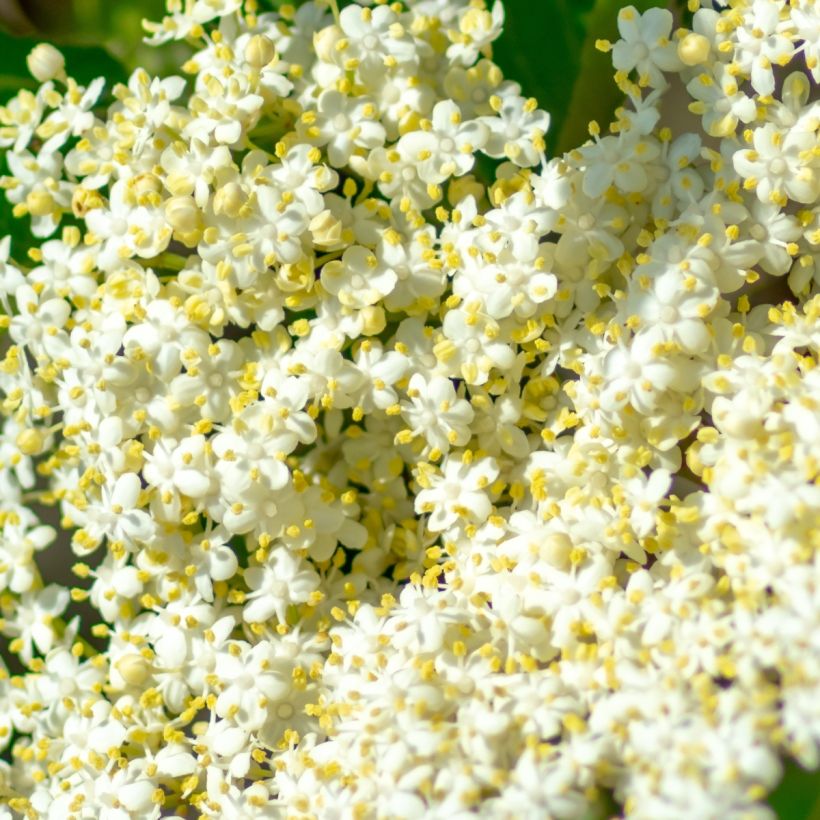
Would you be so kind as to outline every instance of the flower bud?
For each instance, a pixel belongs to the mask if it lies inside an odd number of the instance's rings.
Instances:
[[[201,228],[202,219],[200,210],[190,196],[175,196],[167,200],[165,204],[165,214],[169,224],[177,231],[184,233],[196,231]]]
[[[362,334],[366,336],[373,336],[382,332],[386,325],[386,320],[385,313],[382,307],[378,306],[367,306],[361,310],[361,314],[363,322]]]
[[[314,244],[321,246],[332,246],[337,244],[341,240],[343,227],[341,221],[336,218],[330,210],[326,209],[314,216],[309,225],[309,229],[313,236]]]
[[[313,44],[316,55],[323,62],[332,62],[335,50],[336,43],[343,38],[343,33],[336,25],[326,27],[313,35]]]
[[[245,195],[240,185],[235,182],[229,182],[218,190],[214,196],[213,207],[214,213],[218,215],[224,215],[233,218],[237,217],[246,200]]]
[[[152,173],[144,173],[136,176],[128,181],[128,186],[129,192],[133,194],[141,204],[144,199],[160,193],[162,189],[162,184],[158,177]]]
[[[22,454],[29,456],[37,455],[42,451],[45,441],[42,431],[34,428],[30,428],[24,430],[19,433],[16,439],[16,443],[18,448]]]
[[[131,686],[140,686],[146,679],[150,673],[150,664],[142,655],[135,653],[123,655],[116,663],[116,668],[125,683]]]
[[[255,68],[261,68],[268,65],[276,56],[276,50],[273,42],[266,35],[258,34],[250,38],[244,49],[245,60]]]
[[[677,48],[678,57],[686,66],[693,66],[706,62],[709,56],[711,49],[711,45],[708,39],[703,35],[697,33],[691,32],[680,41]]]
[[[63,55],[52,45],[45,43],[36,45],[28,55],[26,60],[29,71],[36,80],[42,83],[59,77],[64,76],[65,61]]]
[[[569,537],[564,533],[557,532],[546,536],[541,543],[539,552],[541,559],[552,566],[560,569],[564,569],[569,566],[570,561],[569,557],[573,547],[573,545]]]
[[[33,216],[46,216],[54,211],[55,205],[53,197],[46,191],[39,189],[30,192],[26,198],[26,206],[29,213]]]

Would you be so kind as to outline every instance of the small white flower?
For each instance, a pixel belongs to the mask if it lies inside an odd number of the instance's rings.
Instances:
[[[353,152],[357,149],[373,149],[384,144],[385,136],[385,128],[376,120],[377,110],[373,103],[365,98],[348,97],[336,90],[328,90],[323,93],[316,104],[316,111],[302,117],[300,122],[305,136],[313,145],[326,146],[329,162],[336,167],[342,167],[348,163]]]
[[[433,474],[426,476],[426,483],[430,484],[417,494],[415,504],[417,512],[429,515],[427,525],[430,530],[435,532],[446,530],[460,520],[467,522],[474,520],[484,521],[490,513],[492,505],[486,491],[498,475],[498,466],[494,459],[481,459],[471,462],[451,458],[445,460],[440,474]]]
[[[308,601],[312,593],[318,589],[319,577],[314,570],[310,569],[308,564],[285,549],[277,548],[269,556],[264,566],[252,567],[244,571],[244,579],[251,591],[246,596],[247,603],[243,610],[243,618],[248,623],[263,623],[275,615],[280,623],[286,623],[288,607]]]
[[[549,114],[537,108],[537,103],[533,98],[527,99],[510,93],[498,98],[494,108],[497,112],[496,117],[483,117],[479,120],[489,128],[490,133],[483,151],[490,157],[510,159],[516,166],[529,167],[537,165],[545,149],[544,136],[547,132],[550,122]]]
[[[369,249],[359,246],[352,246],[345,251],[341,259],[328,262],[322,268],[321,281],[326,290],[335,296],[343,306],[359,309],[375,304],[392,290],[397,280],[396,273],[388,267]]]
[[[71,544],[79,556],[95,550],[103,538],[122,543],[131,548],[136,547],[138,542],[145,542],[151,539],[155,531],[155,524],[151,517],[138,504],[141,487],[140,478],[136,473],[128,472],[108,482],[101,489],[101,499],[97,502],[91,502],[82,513],[83,526],[81,531],[86,537],[82,538],[76,534]]]
[[[26,592],[14,604],[13,615],[4,604],[4,634],[11,636],[17,643],[14,650],[26,664],[30,664],[35,650],[42,654],[48,653],[57,642],[57,628],[53,621],[65,611],[70,599],[68,589],[52,583],[41,590]]]
[[[414,131],[402,137],[397,148],[401,153],[414,157],[418,165],[419,176],[425,183],[440,184],[452,176],[462,176],[472,169],[475,159],[475,153],[485,146],[490,132],[487,126],[479,120],[463,121],[460,109],[453,101],[441,101],[433,108],[429,130]]]
[[[427,379],[422,374],[416,373],[411,377],[406,391],[410,401],[401,403],[401,413],[412,436],[419,436],[426,440],[429,447],[445,453],[452,447],[467,445],[471,435],[470,426],[474,413],[468,401],[458,396],[450,379],[437,376]]]
[[[679,70],[682,66],[675,45],[669,40],[674,20],[670,11],[663,9],[652,8],[641,14],[631,5],[620,10],[618,14],[618,30],[622,38],[615,43],[612,56],[613,64],[617,70],[629,72],[635,69],[638,73],[639,79],[654,88],[663,88],[667,83],[662,72],[671,72]]]
[[[794,129],[785,132],[772,123],[766,123],[753,131],[753,148],[739,151],[732,157],[735,169],[755,191],[761,202],[771,202],[783,207],[789,198],[802,203],[813,203],[820,190],[820,174],[802,159],[805,151],[810,150],[814,144],[814,134]]]

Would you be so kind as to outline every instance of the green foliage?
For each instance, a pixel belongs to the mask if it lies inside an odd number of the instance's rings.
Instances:
[[[617,11],[628,3],[616,0],[505,0],[506,15],[504,33],[494,46],[494,58],[507,76],[521,83],[524,95],[535,97],[541,106],[551,114],[551,129],[547,136],[548,152],[554,155],[581,144],[587,139],[587,125],[594,118],[604,127],[611,121],[612,114],[623,98],[611,78],[613,73],[609,55],[600,53],[594,46],[597,39],[617,39]],[[641,11],[662,4],[656,0],[632,0],[632,4]]]
[[[775,791],[770,795],[769,804],[780,820],[820,820],[820,773],[807,771],[792,761],[788,761],[785,766],[783,779]]]
[[[40,85],[31,77],[26,66],[26,58],[29,53],[43,39],[34,37],[16,37],[0,31],[0,100],[5,101],[22,88],[34,90]],[[120,62],[104,49],[98,46],[65,45],[61,43],[59,47],[65,57],[67,72],[80,83],[85,84],[99,76],[105,76],[110,86],[114,83],[127,80],[127,74]]]
[[[167,63],[168,55],[159,50],[146,45],[142,41],[143,34],[142,21],[146,19],[157,21],[165,14],[165,0],[141,0],[137,2],[125,2],[118,0],[74,0],[73,7],[75,21],[70,31],[63,32],[63,38],[71,42],[94,43],[103,43],[108,51],[119,59],[130,71],[139,65],[154,73],[173,70]]]

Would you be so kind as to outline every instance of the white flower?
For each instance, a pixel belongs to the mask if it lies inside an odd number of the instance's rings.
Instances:
[[[820,82],[820,15],[815,5],[805,4],[790,10],[791,17],[795,30],[802,41],[798,50],[802,51],[805,56],[806,64],[815,83]]]
[[[269,556],[264,566],[252,567],[244,571],[244,579],[251,591],[246,596],[247,603],[243,610],[243,617],[246,622],[253,623],[265,622],[275,615],[280,623],[286,623],[288,607],[308,601],[319,584],[319,576],[302,560],[285,549],[277,548]]]
[[[345,251],[341,259],[328,262],[322,267],[321,282],[327,291],[337,297],[340,303],[346,307],[359,309],[375,304],[392,290],[397,280],[396,273],[379,260],[373,252],[361,246],[352,246]]]
[[[98,266],[103,270],[111,271],[126,259],[132,256],[147,258],[155,256],[167,247],[173,231],[166,221],[164,212],[156,206],[140,204],[136,193],[130,190],[127,182],[119,180],[111,188],[109,207],[91,210],[87,216],[87,224],[95,239],[102,244],[96,256]]]
[[[372,413],[376,408],[386,409],[396,403],[398,395],[394,385],[403,378],[409,366],[408,360],[398,352],[385,350],[379,343],[365,340],[356,351],[354,358],[357,368],[369,378],[364,393],[358,398],[357,405],[364,414]]]
[[[660,154],[660,147],[653,138],[645,138],[633,131],[625,131],[616,136],[608,136],[580,150],[587,166],[583,181],[583,192],[591,198],[600,197],[613,184],[625,193],[635,193],[644,191],[649,187],[651,176],[646,166],[653,162]]]
[[[702,116],[705,129],[711,136],[728,137],[734,134],[739,122],[748,123],[756,118],[757,109],[754,99],[743,92],[737,78],[724,63],[716,63],[708,69],[688,82],[687,91],[697,102],[690,104],[690,109]]]
[[[678,271],[670,270],[654,280],[648,293],[637,293],[633,295],[636,316],[643,320],[644,328],[640,335],[645,335],[648,343],[670,340],[675,341],[685,352],[700,353],[709,345],[710,339],[704,320],[711,314],[719,295],[715,286],[690,274],[683,276]]]
[[[401,137],[397,150],[414,158],[418,163],[418,174],[423,181],[430,184],[438,184],[453,176],[462,176],[472,169],[475,159],[474,154],[486,145],[490,131],[484,123],[478,120],[463,121],[460,109],[453,101],[443,101],[436,104],[431,115],[431,124],[429,130],[414,131]]]
[[[212,146],[195,138],[187,142],[175,141],[163,151],[160,160],[161,167],[167,174],[165,184],[174,196],[183,196],[192,195],[199,208],[204,208],[207,203],[211,187],[220,175],[232,167],[232,158],[229,148],[223,145]]]
[[[7,611],[7,605],[3,605],[4,617],[3,632],[14,639],[13,649],[26,664],[30,664],[35,650],[43,654],[48,653],[56,643],[57,628],[53,621],[64,612],[70,600],[68,590],[54,583],[42,589],[24,593],[14,604],[14,613]]]
[[[815,138],[813,134],[794,129],[785,132],[774,124],[767,123],[754,130],[752,149],[741,150],[734,154],[733,161],[735,169],[745,179],[748,186],[754,189],[761,202],[771,202],[783,207],[789,198],[802,203],[813,203],[820,191],[820,174],[803,160],[804,152],[811,150]]]
[[[54,92],[53,83],[45,82],[34,95],[28,89],[22,89],[5,104],[0,109],[0,123],[2,127],[0,131],[0,147],[5,148],[12,147],[15,154],[28,148],[35,131],[41,122],[46,106],[44,100]]]
[[[63,156],[56,152],[49,153],[42,149],[36,157],[27,151],[13,152],[5,154],[11,176],[0,179],[0,183],[7,191],[7,199],[16,205],[15,210],[18,214],[29,214],[31,218],[31,232],[36,237],[47,237],[54,233],[59,223],[61,215],[70,205],[73,186],[62,179]]]
[[[345,47],[340,49],[342,59],[348,66],[352,62],[358,70],[366,74],[383,71],[388,60],[395,64],[412,66],[419,58],[419,45],[415,42],[400,21],[400,16],[390,6],[378,6],[374,9],[351,6],[341,10],[339,24],[344,35]]]
[[[24,507],[17,516],[8,516],[0,534],[0,591],[8,589],[16,593],[22,593],[31,590],[34,584],[37,572],[34,554],[48,547],[56,539],[56,532],[53,527],[39,523]]]
[[[444,453],[448,452],[451,447],[466,445],[471,437],[470,426],[474,413],[468,401],[458,396],[450,379],[438,376],[427,379],[417,372],[410,379],[406,392],[411,401],[401,403],[401,413],[412,436],[419,436],[426,440],[429,447]]]
[[[537,164],[545,148],[544,137],[549,127],[550,121],[549,114],[537,108],[537,103],[533,98],[527,99],[510,93],[495,99],[493,107],[497,113],[497,117],[483,117],[479,120],[489,128],[490,133],[483,151],[492,158],[507,158],[520,167],[529,167]]]
[[[227,429],[214,437],[210,446],[217,459],[214,469],[220,480],[223,494],[226,498],[240,500],[253,483],[261,483],[268,491],[280,489],[286,485],[290,475],[283,456],[295,446],[297,438],[283,423],[283,418],[274,407],[267,407],[263,404],[255,404],[246,409],[234,422],[233,429]]]
[[[52,298],[41,301],[34,289],[28,283],[17,287],[14,294],[18,313],[12,318],[9,330],[11,338],[19,344],[27,345],[35,356],[42,352],[54,356],[59,355],[64,345],[65,332],[62,330],[66,324],[71,310],[69,303],[60,298]]]
[[[629,72],[635,69],[638,73],[640,81],[654,88],[666,87],[667,82],[662,73],[677,71],[682,67],[675,45],[669,40],[674,19],[667,9],[650,8],[641,15],[633,5],[620,9],[618,16],[618,30],[622,38],[615,43],[612,55],[613,65],[617,70]]]
[[[89,599],[100,612],[103,618],[110,622],[116,621],[124,613],[128,611],[129,602],[143,592],[144,586],[139,577],[138,569],[134,566],[127,564],[125,556],[119,559],[107,556],[103,563],[90,572],[94,579]]]
[[[31,282],[40,283],[48,288],[49,292],[62,298],[71,298],[77,303],[77,297],[87,300],[96,292],[97,284],[94,268],[94,256],[91,250],[60,240],[51,240],[41,245],[42,263],[30,272],[28,277]]]
[[[698,379],[697,367],[686,360],[661,357],[655,354],[651,340],[646,338],[639,340],[633,340],[629,347],[619,346],[608,352],[603,363],[603,371],[607,381],[601,397],[601,406],[608,410],[619,409],[628,404],[640,413],[647,414],[654,412],[663,393],[672,387],[685,391],[695,389]]]
[[[316,104],[316,110],[303,115],[300,122],[306,138],[314,145],[327,147],[328,158],[332,166],[341,167],[347,164],[353,152],[357,149],[372,149],[383,145],[385,138],[385,128],[376,121],[377,110],[372,101],[365,98],[348,97],[336,90],[328,90],[323,93]]]
[[[110,480],[102,487],[100,500],[91,502],[82,512],[82,529],[75,534],[72,545],[77,555],[83,555],[96,549],[102,539],[106,538],[112,542],[122,542],[126,547],[135,548],[138,542],[144,542],[150,540],[155,531],[155,522],[138,504],[141,487],[139,475],[132,472],[125,472],[114,480]]]
[[[792,23],[789,19],[781,20],[781,5],[776,2],[763,2],[757,1],[746,10],[744,24],[737,28],[737,44],[734,55],[734,62],[743,73],[750,76],[753,89],[762,96],[770,96],[775,90],[775,80],[772,68],[773,64],[786,65],[794,51],[794,46],[789,36]]]
[[[217,527],[200,535],[187,546],[194,566],[193,580],[198,592],[205,601],[214,601],[213,581],[225,581],[233,577],[238,567],[238,559],[230,544],[230,536],[223,528]]]
[[[442,472],[425,475],[424,481],[426,486],[417,494],[415,504],[417,512],[429,515],[427,526],[432,531],[442,531],[454,525],[460,519],[465,522],[474,521],[484,522],[493,507],[486,491],[498,475],[498,466],[494,459],[479,459],[471,462],[450,457],[443,462]]]
[[[436,346],[436,356],[451,375],[463,377],[469,384],[484,384],[489,377],[490,370],[494,367],[505,369],[512,365],[515,355],[509,344],[498,340],[500,331],[497,323],[487,315],[476,312],[468,312],[459,308],[448,312],[445,317],[443,325],[443,338]]]
[[[47,116],[36,132],[39,137],[44,138],[43,151],[47,153],[58,150],[72,137],[79,137],[92,128],[97,121],[92,109],[99,99],[105,84],[104,78],[100,77],[91,82],[87,89],[79,85],[69,77],[66,90],[53,112]]]
[[[458,29],[447,31],[452,43],[447,50],[447,57],[455,63],[468,66],[474,62],[480,53],[488,53],[488,46],[500,36],[503,26],[505,13],[502,2],[495,1],[490,12],[479,6],[470,6],[461,10],[458,17]]]

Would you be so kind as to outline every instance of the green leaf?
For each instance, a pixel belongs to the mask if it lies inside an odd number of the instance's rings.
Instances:
[[[580,68],[580,52],[585,33],[582,24],[582,13],[591,7],[591,0],[540,0],[536,4],[530,0],[506,0],[504,32],[494,46],[494,59],[504,71],[505,77],[520,83],[524,95],[535,97],[539,103],[551,116],[550,132],[547,136],[549,150],[553,149],[554,136],[561,131],[568,112],[573,86]]]
[[[35,89],[39,86],[29,73],[26,64],[26,57],[35,46],[44,40],[30,37],[17,37],[0,31],[0,100],[5,101],[22,88]],[[65,57],[67,73],[82,84],[86,84],[98,76],[104,76],[110,85],[127,80],[127,75],[121,64],[105,50],[97,46],[84,46],[56,44]]]
[[[598,119],[602,125],[608,124],[622,97],[612,79],[613,72],[609,56],[595,50],[595,39],[617,39],[617,12],[624,3],[620,0],[538,0],[505,0],[505,31],[494,46],[494,58],[509,79],[519,82],[525,95],[535,97],[552,118],[547,143],[549,153],[563,152],[587,140],[587,127],[590,119]],[[633,0],[633,5],[641,11],[662,4],[659,0]]]
[[[613,80],[614,71],[612,67],[610,54],[603,53],[596,48],[595,44],[598,39],[614,41],[618,39],[617,16],[619,9],[625,4],[619,0],[598,0],[584,19],[586,35],[581,48],[578,74],[574,83],[568,110],[555,142],[556,152],[563,153],[587,141],[589,121],[596,120],[603,129],[611,123],[615,109],[623,102],[623,95]],[[641,12],[663,4],[652,0],[633,0],[632,4]]]
[[[780,820],[820,820],[820,772],[810,772],[802,768],[793,761],[788,761],[785,766],[783,779],[777,788],[769,797],[769,804]]]

